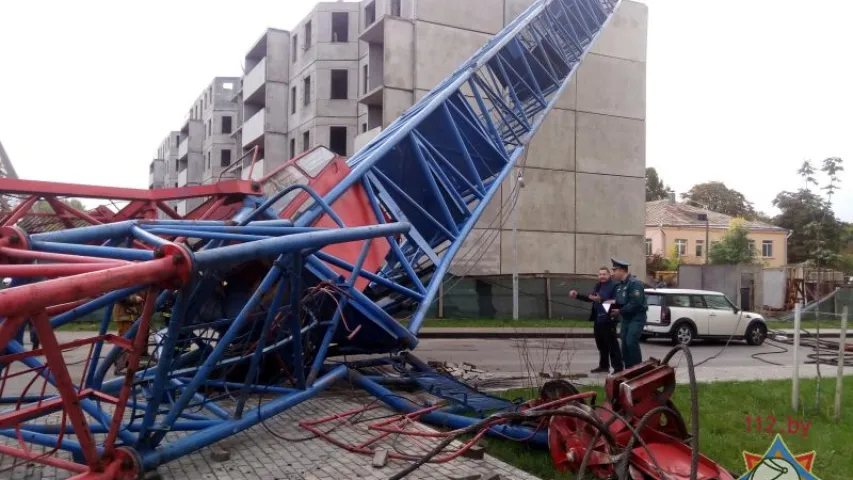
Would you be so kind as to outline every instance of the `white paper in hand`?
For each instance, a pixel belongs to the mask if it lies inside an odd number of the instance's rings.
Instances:
[[[602,304],[603,310],[604,308],[605,313],[608,313],[610,309],[611,305],[612,304],[606,303],[604,304]]]

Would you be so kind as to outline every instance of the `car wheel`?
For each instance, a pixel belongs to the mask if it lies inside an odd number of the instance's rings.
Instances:
[[[767,330],[765,325],[761,323],[755,323],[750,325],[745,333],[746,342],[750,345],[756,346],[761,345],[764,341],[767,335]]]
[[[695,338],[696,334],[695,330],[691,324],[686,322],[683,322],[676,325],[673,329],[671,334],[672,336],[671,340],[673,345],[685,345],[689,346]]]

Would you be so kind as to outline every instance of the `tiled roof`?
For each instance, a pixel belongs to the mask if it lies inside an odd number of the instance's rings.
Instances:
[[[645,226],[705,226],[705,220],[698,220],[698,215],[707,213],[710,226],[716,228],[728,228],[733,217],[721,213],[709,211],[686,204],[674,202],[666,199],[645,203]],[[745,221],[745,226],[752,230],[765,230],[786,231],[783,228],[759,221]]]

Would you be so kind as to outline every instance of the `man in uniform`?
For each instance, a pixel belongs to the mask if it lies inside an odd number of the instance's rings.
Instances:
[[[642,356],[640,346],[640,338],[647,320],[647,313],[648,308],[643,283],[629,273],[628,269],[631,264],[611,258],[613,269],[613,277],[617,282],[613,304],[609,314],[614,318],[621,317],[622,357],[626,368],[630,368],[642,362]]]

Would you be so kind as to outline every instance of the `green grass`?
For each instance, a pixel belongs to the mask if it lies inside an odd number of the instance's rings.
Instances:
[[[801,323],[801,328],[810,330],[817,329],[818,322],[821,329],[840,329],[840,320],[820,320],[820,322],[813,320],[803,320]],[[793,329],[794,327],[793,321],[768,320],[767,322],[769,329]]]
[[[507,319],[477,319],[451,318],[439,319],[435,318],[426,320],[423,326],[427,327],[450,328],[541,328],[545,327],[566,328],[592,328],[592,323],[586,320],[568,319],[521,319],[517,320]],[[401,323],[406,325],[409,321],[403,321]]]
[[[761,455],[768,449],[774,436],[765,432],[747,431],[746,416],[777,417],[776,429],[786,429],[788,416],[812,422],[807,438],[782,432],[783,439],[794,454],[816,451],[814,474],[823,480],[847,480],[853,468],[853,456],[848,452],[853,440],[853,378],[847,377],[843,394],[842,422],[836,423],[831,419],[831,407],[834,397],[835,381],[824,379],[822,383],[821,408],[814,410],[815,379],[801,381],[801,395],[805,410],[795,413],[790,410],[791,381],[741,382],[722,382],[699,385],[700,425],[700,448],[702,453],[739,475],[746,470],[741,456],[744,450]],[[492,438],[487,440],[487,453],[544,479],[575,479],[576,475],[555,473],[548,451],[535,449],[518,443]],[[689,405],[691,395],[687,386],[679,385],[674,395],[674,402],[690,425]],[[507,398],[530,397],[531,391],[513,390],[504,394]],[[599,405],[604,398],[601,388],[596,388]]]

